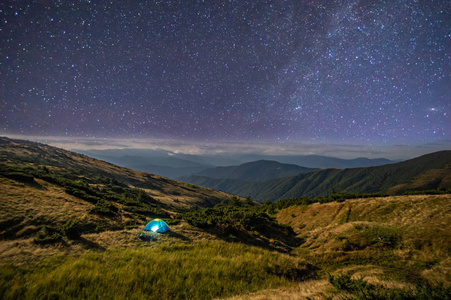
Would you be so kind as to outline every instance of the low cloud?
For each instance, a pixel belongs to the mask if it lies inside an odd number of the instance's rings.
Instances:
[[[177,153],[197,155],[244,154],[283,155],[322,155],[343,158],[352,158],[361,157],[374,158],[403,159],[411,158],[437,151],[451,149],[451,141],[439,141],[434,143],[419,145],[375,145],[324,143],[292,143],[258,142],[239,141],[233,142],[212,142],[186,141],[166,139],[124,139],[120,138],[70,137],[32,136],[11,135],[8,137],[33,141],[48,144],[57,147],[69,150],[96,150],[119,149],[150,149],[152,150],[161,149]]]

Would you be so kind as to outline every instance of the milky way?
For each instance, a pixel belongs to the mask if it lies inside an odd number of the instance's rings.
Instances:
[[[431,143],[451,138],[451,1],[408,1],[404,0],[342,1],[98,1],[3,1],[0,5],[0,107],[0,129],[3,133],[35,135],[169,138],[200,140],[255,140],[296,142],[307,141],[326,141],[368,143]]]

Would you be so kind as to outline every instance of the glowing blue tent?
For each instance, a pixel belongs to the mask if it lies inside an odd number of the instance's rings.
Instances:
[[[144,231],[149,231],[163,233],[170,230],[168,226],[163,220],[159,219],[154,219],[145,226]]]

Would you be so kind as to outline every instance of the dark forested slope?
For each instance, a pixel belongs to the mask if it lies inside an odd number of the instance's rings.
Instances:
[[[374,167],[342,169],[326,169],[309,172],[290,177],[261,182],[245,182],[237,180],[215,179],[203,177],[192,176],[185,178],[185,181],[243,196],[250,196],[254,199],[261,201],[308,196],[318,196],[325,195],[333,191],[365,193],[377,193],[400,194],[409,191],[443,188],[451,188],[451,151],[441,151],[398,163]]]

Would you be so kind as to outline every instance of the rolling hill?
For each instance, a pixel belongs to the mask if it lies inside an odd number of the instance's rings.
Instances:
[[[244,201],[224,193],[117,166],[82,155],[37,143],[0,138],[0,299],[78,299],[83,298],[116,299],[225,299],[341,299],[353,297],[364,299],[433,299],[445,299],[451,294],[450,225],[451,199],[449,194],[400,196],[345,199],[323,203],[318,199],[293,199],[260,205],[248,200]],[[389,180],[413,168],[420,174],[407,183],[392,186],[394,193],[413,187],[444,186],[448,183],[447,153],[437,153],[420,158],[394,170]],[[165,218],[171,230],[165,234],[154,233],[152,242],[137,239],[147,221],[156,217]],[[338,170],[331,169],[311,172],[306,174],[322,174],[326,178]],[[391,174],[380,170],[373,176]]]
[[[45,225],[60,225],[69,220],[78,222],[81,227],[91,231],[117,229],[143,224],[147,218],[158,217],[170,217],[174,212],[188,209],[210,207],[221,202],[227,202],[231,195],[154,175],[121,167],[72,152],[42,144],[5,138],[0,138],[0,183],[2,204],[0,218],[0,238],[10,238],[33,235]]]
[[[208,169],[219,167],[226,167],[235,166],[260,161],[273,161],[282,164],[301,166],[305,168],[317,169],[332,168],[350,168],[378,166],[397,162],[382,158],[370,159],[366,158],[344,159],[318,155],[268,155],[246,154],[213,154],[198,155],[178,153],[161,149],[140,149],[128,148],[126,149],[86,150],[75,150],[75,152],[112,163],[117,165],[163,176],[175,179],[180,179],[185,176],[196,175],[203,171],[212,174]],[[222,172],[226,170],[221,169],[215,171]],[[203,176],[211,177],[210,175],[200,174]],[[306,171],[302,170],[299,173]]]
[[[238,166],[222,167],[218,167],[204,170],[200,172],[193,174],[195,176],[209,177],[215,179],[235,179],[247,181],[265,181],[277,178],[287,177],[316,170],[315,169],[302,167],[296,165],[282,164],[275,161],[261,160],[247,163]],[[179,179],[184,181],[184,176]]]
[[[366,167],[377,166],[399,162],[383,158],[377,158],[371,159],[362,157],[350,159],[346,159],[334,157],[318,155],[255,155],[249,154],[238,156],[241,161],[249,162],[259,160],[270,160],[280,162],[278,163],[292,164],[305,167],[318,169],[333,168],[341,168],[339,169],[349,168]]]
[[[321,196],[336,191],[352,193],[376,193],[399,194],[410,191],[442,188],[447,189],[451,188],[451,151],[441,151],[398,163],[374,167],[343,169],[326,169],[309,172],[290,177],[270,180],[265,182],[253,182],[234,179],[215,179],[202,176],[194,176],[184,177],[184,181],[243,196],[249,196],[258,201],[274,200],[307,196]]]

